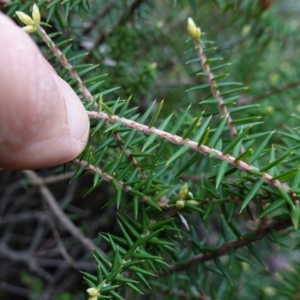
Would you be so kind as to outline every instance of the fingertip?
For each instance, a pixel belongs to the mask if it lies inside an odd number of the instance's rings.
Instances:
[[[0,13],[0,42],[6,45],[1,51],[0,60],[1,65],[0,73],[0,167],[12,169],[33,169],[52,166],[65,163],[79,155],[87,143],[89,130],[89,120],[85,110],[80,100],[70,86],[58,76],[53,68],[43,56],[28,34],[23,31],[7,17]]]

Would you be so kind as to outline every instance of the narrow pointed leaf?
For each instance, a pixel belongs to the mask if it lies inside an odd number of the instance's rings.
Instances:
[[[291,213],[291,217],[292,225],[293,223],[295,229],[297,229],[299,224],[300,212],[300,207],[298,202],[295,206],[295,209],[292,209],[290,213]]]
[[[197,126],[199,121],[202,116],[200,114],[198,117],[194,119],[194,120],[189,127],[185,132],[183,135],[183,139],[185,139],[189,138],[189,137],[192,132],[196,127]]]
[[[178,171],[174,177],[175,178],[177,178],[183,173],[198,160],[199,160],[202,155],[200,153],[196,153],[193,157],[192,159],[188,160],[188,162]]]
[[[281,196],[291,208],[292,209],[293,209],[294,211],[295,207],[293,202],[287,193],[283,188],[279,188],[278,191]]]
[[[208,144],[210,147],[214,148],[223,131],[226,124],[227,118],[227,116],[224,116],[222,121],[220,125],[219,125],[217,129],[211,138]]]
[[[191,106],[190,104],[188,107],[180,117],[178,121],[176,123],[174,127],[170,132],[173,134],[176,134],[179,128],[180,128],[184,121],[186,117],[187,113]]]
[[[280,207],[283,206],[286,202],[286,201],[282,199],[278,199],[280,200],[277,200],[273,202],[260,214],[258,218],[262,218],[276,210]]]
[[[226,171],[228,166],[228,162],[224,161],[222,162],[221,162],[218,172],[216,180],[216,187],[217,189],[222,180]]]
[[[184,155],[189,149],[189,147],[188,146],[184,146],[181,148],[173,155],[171,157],[166,164],[167,165],[168,165],[174,161],[175,160]]]
[[[164,102],[163,99],[158,106],[158,109],[157,107],[156,111],[151,120],[149,123],[149,128],[153,127],[154,124],[158,117]]]
[[[261,154],[264,148],[265,148],[274,132],[271,132],[268,137],[263,140],[258,147],[253,153],[250,157],[249,159],[249,163],[251,164],[257,160],[257,159]]]
[[[290,152],[288,152],[281,157],[264,166],[265,167],[260,168],[260,172],[264,172],[268,170],[277,165],[288,156],[292,155],[294,153],[289,151]]]
[[[245,200],[244,200],[242,205],[241,208],[240,213],[249,203],[256,195],[262,186],[263,185],[263,181],[261,180],[257,180],[256,182],[248,193],[248,194]]]
[[[242,139],[247,133],[251,127],[248,127],[244,132],[241,130],[238,136],[223,150],[223,154],[228,154]]]

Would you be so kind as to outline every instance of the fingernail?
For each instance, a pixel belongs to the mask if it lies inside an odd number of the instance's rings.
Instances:
[[[89,133],[89,120],[87,114],[83,105],[78,97],[71,87],[63,80],[54,73],[53,76],[60,90],[64,97],[66,106],[68,123],[69,130],[71,138],[77,143],[79,151],[80,152],[83,150],[87,142]]]

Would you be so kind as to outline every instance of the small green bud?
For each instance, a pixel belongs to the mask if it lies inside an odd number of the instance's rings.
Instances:
[[[184,208],[185,206],[185,201],[183,200],[177,200],[176,202],[176,206],[178,210],[180,210]]]
[[[188,185],[186,184],[184,184],[181,188],[179,192],[179,198],[182,199],[186,199],[186,198],[188,194],[189,188],[188,190]]]
[[[187,202],[192,205],[196,206],[199,205],[199,202],[198,202],[194,200],[188,200]]]
[[[187,28],[190,35],[194,40],[196,40],[200,39],[201,35],[201,31],[199,27],[197,27],[193,19],[189,17],[188,20],[188,24]]]

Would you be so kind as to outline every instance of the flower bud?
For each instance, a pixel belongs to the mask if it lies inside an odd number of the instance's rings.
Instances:
[[[32,25],[29,25],[21,28],[28,33],[32,33],[36,31],[38,29],[36,27]]]
[[[176,202],[176,206],[178,210],[180,210],[184,208],[185,206],[185,201],[183,200],[177,200]]]
[[[188,185],[186,184],[184,184],[181,188],[179,192],[179,198],[182,199],[186,199],[186,198],[188,194]]]
[[[196,206],[199,205],[199,202],[198,202],[194,200],[188,200],[187,202],[192,205]]]
[[[39,9],[37,5],[35,4],[33,5],[32,16],[33,20],[37,26],[40,23],[41,19],[41,17]]]
[[[188,20],[188,24],[187,28],[190,35],[194,40],[196,40],[200,39],[201,35],[201,31],[199,27],[197,27],[193,19],[189,17]]]
[[[16,11],[16,13],[21,22],[25,24],[26,25],[34,25],[34,20],[26,14],[22,12],[18,11]]]
[[[89,295],[90,296],[92,297],[90,298],[96,297],[96,299],[99,294],[99,291],[95,288],[90,288],[86,290]]]

